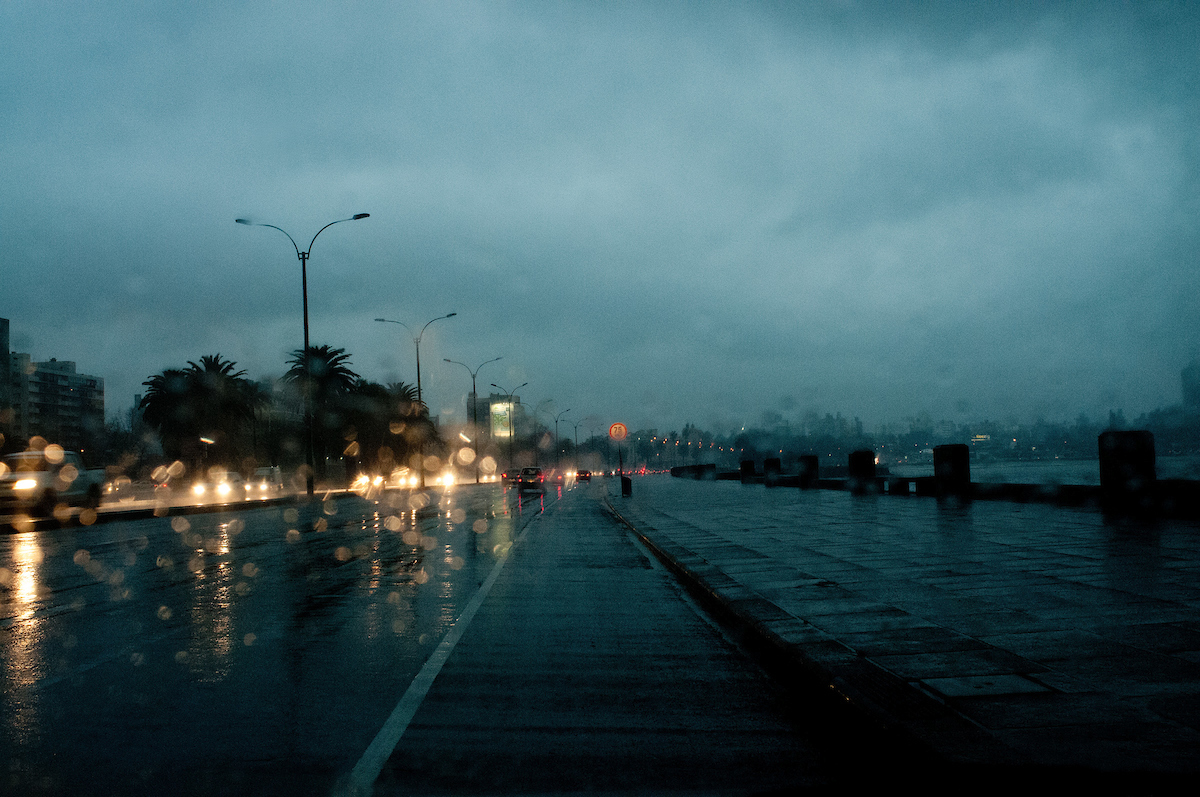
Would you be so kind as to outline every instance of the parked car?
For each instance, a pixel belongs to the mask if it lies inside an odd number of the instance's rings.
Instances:
[[[544,475],[541,467],[526,467],[521,470],[518,480],[518,486],[520,491],[544,491]]]
[[[40,451],[28,451],[7,455],[0,462],[0,511],[22,509],[39,516],[49,516],[58,504],[74,504],[94,508],[100,504],[105,478],[104,469],[86,470],[78,453],[64,450],[56,445],[51,445]]]

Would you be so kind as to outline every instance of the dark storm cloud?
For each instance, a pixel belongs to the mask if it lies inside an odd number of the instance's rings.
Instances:
[[[369,211],[371,219],[327,229],[314,245],[309,277],[313,339],[349,349],[364,376],[414,381],[412,341],[379,315],[417,325],[452,310],[459,316],[433,325],[422,345],[422,374],[436,410],[460,411],[469,381],[441,358],[478,362],[503,354],[490,379],[574,410],[658,427],[755,421],[764,409],[839,411],[874,423],[929,411],[935,418],[1066,416],[1123,407],[1129,415],[1178,401],[1178,372],[1197,351],[1197,16],[1186,4],[1012,4],[982,9],[963,4],[637,4],[247,4],[191,9],[152,3],[50,7],[10,4],[1,11],[0,141],[7,183],[0,201],[3,314],[38,358],[72,359],[107,380],[110,411],[122,407],[148,374],[218,350],[255,374],[280,374],[286,353],[300,345],[299,268],[290,244],[274,230],[234,226],[236,216],[284,226],[302,246],[327,221]]]

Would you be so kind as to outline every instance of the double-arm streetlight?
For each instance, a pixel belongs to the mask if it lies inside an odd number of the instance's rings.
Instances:
[[[516,434],[516,423],[515,410],[512,399],[516,391],[528,385],[528,383],[523,383],[515,388],[511,391],[505,391],[504,388],[493,382],[491,386],[496,388],[508,397],[509,427],[509,454],[510,470],[513,466],[513,444]]]
[[[311,381],[309,347],[309,325],[306,268],[312,246],[318,236],[327,228],[338,223],[369,218],[369,213],[359,213],[349,218],[336,220],[319,229],[312,239],[306,250],[301,250],[296,242],[288,232],[275,225],[256,222],[246,219],[235,219],[235,223],[248,226],[260,226],[273,228],[283,233],[292,242],[302,267],[303,322],[304,334],[303,365],[306,377],[306,383],[304,392],[306,428],[307,432],[306,461],[307,468],[306,483],[307,494],[311,497],[314,493],[314,462],[313,417],[311,402]]]
[[[584,423],[582,420],[578,422],[573,422],[572,424],[574,428],[574,453],[576,470],[578,470],[579,466],[578,437],[578,429]]]
[[[478,398],[476,390],[476,377],[479,370],[485,365],[502,359],[502,356],[481,363],[477,368],[473,370],[464,363],[444,358],[444,362],[461,365],[467,369],[471,376],[472,380],[472,399],[473,447],[475,456],[474,460],[475,466],[475,480],[477,485],[479,481],[478,440],[479,434],[479,430],[477,418],[477,410]]]
[[[456,312],[432,319],[423,326],[420,333],[416,333],[404,322],[376,317],[375,322],[393,323],[401,325],[412,335],[416,351],[417,385],[417,396],[419,405],[424,406],[421,383],[420,358],[419,353],[421,340],[425,331],[429,325],[436,321],[456,316]],[[419,476],[419,489],[425,489],[425,473],[422,441],[419,447],[420,451]]]
[[[568,412],[571,410],[569,408],[555,415],[555,443],[556,447],[555,466],[556,470],[559,466],[560,444],[559,442],[558,427],[559,419]]]

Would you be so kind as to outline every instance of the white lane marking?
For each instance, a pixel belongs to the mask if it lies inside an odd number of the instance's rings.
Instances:
[[[489,575],[414,679],[383,726],[346,779],[336,784],[332,793],[334,797],[351,797],[371,794],[373,784],[415,715],[438,674],[469,625],[498,577],[511,552],[528,534],[529,524],[541,513],[535,513],[526,523],[516,540],[501,554]]]

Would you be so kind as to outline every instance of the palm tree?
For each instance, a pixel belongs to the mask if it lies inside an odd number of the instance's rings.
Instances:
[[[360,376],[350,368],[350,355],[343,349],[322,345],[294,351],[289,362],[291,366],[283,379],[296,387],[312,414],[315,469],[320,476],[326,475],[324,466],[329,440],[344,427],[346,410],[344,399],[354,387]]]
[[[244,449],[243,433],[253,420],[256,404],[262,400],[251,392],[252,383],[245,379],[245,371],[236,370],[236,362],[222,359],[219,354],[201,356],[199,363],[190,361],[187,369],[167,369],[142,383],[149,389],[139,405],[146,423],[159,431],[165,452],[170,456],[194,462],[211,454],[217,462],[233,463]],[[201,436],[213,441],[201,449]]]
[[[408,463],[414,454],[419,454],[439,441],[437,431],[429,416],[428,406],[418,398],[416,386],[402,382],[388,384],[388,390],[393,402],[393,417],[390,427],[393,437],[390,444],[395,450],[398,461]]]
[[[141,383],[148,389],[138,406],[147,425],[158,431],[164,452],[169,458],[184,459],[184,440],[197,440],[199,436],[194,404],[189,393],[189,380],[187,372],[181,369],[166,369]]]

